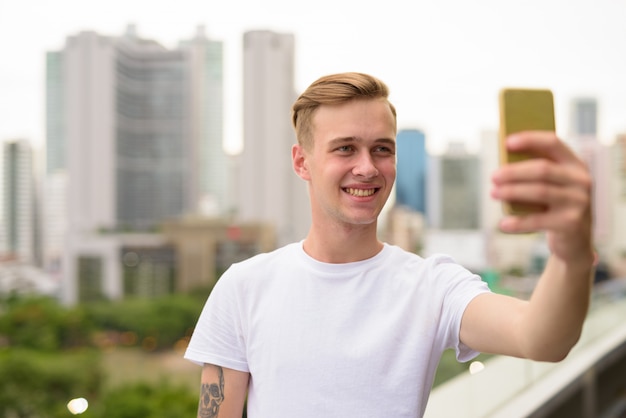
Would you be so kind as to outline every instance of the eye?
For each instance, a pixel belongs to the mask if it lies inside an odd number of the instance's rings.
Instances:
[[[395,150],[387,146],[379,146],[374,149],[374,152],[378,153],[391,154],[395,154]]]
[[[345,145],[338,147],[335,149],[339,152],[350,152],[354,150],[353,146],[349,145]]]

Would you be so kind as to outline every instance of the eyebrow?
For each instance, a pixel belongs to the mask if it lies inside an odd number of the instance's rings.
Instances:
[[[337,146],[341,144],[357,142],[361,142],[361,139],[357,137],[338,137],[329,141],[328,146],[333,147]],[[379,144],[381,143],[395,146],[397,142],[393,139],[387,138],[379,138],[374,141],[375,144]]]

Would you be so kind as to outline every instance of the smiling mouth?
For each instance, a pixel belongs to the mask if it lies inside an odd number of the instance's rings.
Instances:
[[[377,188],[369,189],[346,188],[345,188],[343,190],[352,196],[359,197],[367,197],[373,195],[378,190]]]

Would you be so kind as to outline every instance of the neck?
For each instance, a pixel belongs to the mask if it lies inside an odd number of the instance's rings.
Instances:
[[[357,226],[351,225],[338,227],[336,226],[330,230],[321,231],[320,228],[316,228],[312,227],[304,242],[303,248],[305,252],[313,258],[319,261],[329,263],[346,263],[364,260],[373,257],[382,250],[383,244],[377,239],[376,223],[368,225],[361,225]]]

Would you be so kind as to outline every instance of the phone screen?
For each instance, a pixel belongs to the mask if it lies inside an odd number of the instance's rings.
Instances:
[[[524,153],[518,153],[510,152],[506,149],[505,142],[507,136],[516,132],[536,130],[545,131],[555,131],[555,121],[553,95],[550,90],[540,89],[505,88],[500,91],[500,128],[499,132],[500,164],[517,162],[534,156]],[[521,214],[537,212],[544,210],[542,206],[518,202],[507,202],[502,205],[506,214]]]

